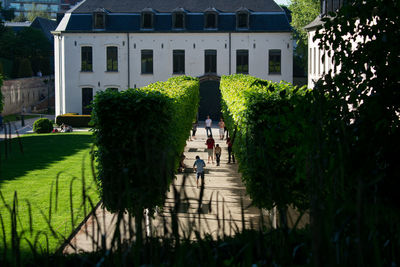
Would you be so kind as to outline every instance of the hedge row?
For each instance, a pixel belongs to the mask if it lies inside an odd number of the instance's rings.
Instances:
[[[66,114],[60,115],[56,117],[56,124],[58,125],[65,124],[74,127],[90,127],[89,121],[90,123],[91,119],[91,116],[89,115],[77,115],[77,113],[68,113]]]
[[[95,154],[98,164],[98,180],[104,205],[111,211],[127,210],[136,213],[144,208],[151,208],[157,205],[162,205],[168,188],[174,176],[189,133],[198,108],[199,96],[199,83],[197,79],[184,76],[171,78],[165,82],[158,82],[139,89],[130,89],[119,92],[108,90],[96,94],[94,99],[92,117],[94,125],[94,133],[97,150]]]
[[[282,210],[286,209],[287,205],[292,204],[298,208],[303,209],[307,207],[307,202],[303,180],[295,179],[296,173],[296,167],[295,148],[299,141],[302,124],[302,116],[293,110],[302,101],[306,91],[305,87],[297,88],[288,83],[274,83],[244,75],[222,76],[220,88],[222,96],[222,105],[223,113],[228,129],[234,137],[234,151],[239,160],[240,168],[247,191],[255,204],[259,207],[270,209],[276,205]]]

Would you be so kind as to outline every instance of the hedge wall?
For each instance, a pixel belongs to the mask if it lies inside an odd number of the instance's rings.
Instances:
[[[1,89],[3,82],[3,77],[1,73],[0,76],[0,114],[2,111],[4,106],[2,105],[4,105],[2,92]]]
[[[176,170],[194,119],[196,115],[199,101],[199,83],[197,79],[185,76],[171,78],[165,82],[158,82],[139,89],[130,89],[119,92],[108,90],[96,94],[93,104],[92,120],[94,124],[94,133],[97,150],[95,154],[98,165],[98,180],[104,205],[111,211],[127,210],[135,213],[144,208],[151,208],[157,205],[162,205],[165,197],[165,193],[175,175]]]
[[[91,119],[91,116],[89,115],[78,115],[75,113],[68,113],[66,114],[60,115],[56,117],[56,124],[58,125],[65,124],[74,127],[90,127],[89,121],[90,123]]]
[[[297,88],[288,83],[274,83],[243,75],[222,76],[220,87],[222,96],[222,107],[227,126],[234,138],[234,151],[239,161],[240,170],[247,190],[255,205],[259,207],[271,209],[276,204],[280,210],[284,209],[290,204],[302,209],[307,208],[304,181],[295,178],[296,161],[295,154],[303,126],[302,115],[295,111],[297,105],[302,101],[306,91],[305,87]]]

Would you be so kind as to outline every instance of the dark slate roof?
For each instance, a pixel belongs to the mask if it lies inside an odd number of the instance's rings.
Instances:
[[[324,22],[321,20],[321,16],[317,16],[313,21],[304,27],[305,30],[309,31],[319,27],[323,25]],[[327,16],[325,16],[329,18],[331,17]]]
[[[222,12],[229,13],[235,12],[239,9],[244,7],[253,12],[282,12],[281,7],[276,4],[273,0],[86,0],[77,8],[72,13],[87,13],[92,12],[97,8],[103,8],[112,13],[138,13],[147,8],[152,8],[158,12],[164,12],[168,13],[177,8],[183,8],[190,12],[203,12],[208,8],[212,7]]]
[[[54,39],[53,35],[50,32],[55,30],[57,26],[57,22],[53,20],[45,19],[47,18],[36,17],[30,26],[34,28],[36,28],[42,30],[45,35],[49,40],[49,41],[53,43]]]
[[[218,28],[215,30],[210,30],[204,29],[204,14],[196,13],[195,14],[187,13],[185,21],[186,26],[184,30],[176,30],[172,29],[172,14],[159,15],[154,17],[154,30],[141,30],[141,14],[131,14],[127,15],[121,14],[108,14],[106,20],[106,32],[186,32],[215,31],[222,32],[243,31],[243,30],[236,30],[236,14],[218,14]],[[285,13],[283,12],[278,12],[275,14],[251,14],[249,22],[249,29],[244,31],[256,32],[288,32],[292,30]],[[72,14],[65,29],[56,29],[61,31],[82,32],[86,32],[93,31],[93,23],[92,14]]]
[[[56,31],[83,32],[100,32],[103,30],[93,30],[93,13],[100,11],[106,13],[106,27],[103,32],[197,32],[206,31],[229,32],[238,31],[261,32],[289,32],[292,30],[285,11],[272,0],[145,0],[87,0],[82,2],[68,12],[66,17],[59,25]],[[180,30],[172,29],[172,17],[173,11],[182,10],[186,11],[185,26],[185,30]],[[249,29],[245,30],[241,30],[236,29],[236,11],[245,10],[249,10]],[[141,12],[154,9],[154,28],[151,30],[145,30],[141,29]],[[216,10],[218,17],[217,29],[204,29],[205,13],[203,13],[208,10]]]

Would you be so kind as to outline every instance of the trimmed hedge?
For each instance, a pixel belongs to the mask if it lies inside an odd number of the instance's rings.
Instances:
[[[2,112],[4,105],[4,100],[1,89],[3,82],[3,77],[1,73],[0,74],[0,113]]]
[[[56,117],[56,124],[59,125],[63,124],[69,125],[73,127],[91,127],[91,124],[89,123],[91,120],[91,115],[75,115],[78,113],[65,113],[67,114],[60,115]]]
[[[304,98],[306,91],[305,87],[297,88],[288,83],[274,83],[244,75],[222,76],[220,87],[222,96],[222,108],[227,127],[234,138],[234,151],[239,161],[240,169],[247,191],[255,204],[259,207],[270,209],[275,205],[283,212],[290,203],[298,208],[303,209],[308,208],[304,181],[295,178],[296,174],[296,146],[299,142],[302,126],[302,114],[297,113],[295,108]]]
[[[97,148],[95,155],[98,165],[98,179],[101,196],[104,204],[111,212],[127,210],[137,214],[144,208],[149,208],[163,204],[166,192],[177,170],[181,153],[182,153],[194,119],[196,115],[199,101],[199,83],[197,79],[185,76],[171,78],[165,82],[158,82],[139,89],[130,89],[119,92],[108,90],[96,94],[93,104],[93,117],[95,144]]]
[[[37,120],[36,120],[33,125],[33,131],[36,133],[50,133],[53,129],[53,124],[49,119],[45,118],[41,118]]]

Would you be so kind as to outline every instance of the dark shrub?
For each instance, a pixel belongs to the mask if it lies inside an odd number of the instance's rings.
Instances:
[[[36,133],[49,133],[53,130],[53,126],[51,121],[49,119],[45,118],[41,118],[37,120],[36,120],[33,125],[33,131]]]
[[[89,115],[74,115],[77,113],[69,113],[65,114],[57,116],[56,120],[56,124],[59,125],[63,124],[69,125],[73,127],[89,127],[89,123],[91,119],[91,116]]]

